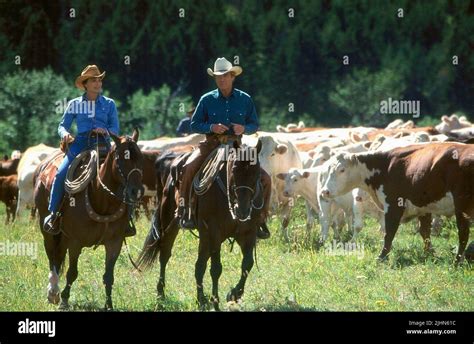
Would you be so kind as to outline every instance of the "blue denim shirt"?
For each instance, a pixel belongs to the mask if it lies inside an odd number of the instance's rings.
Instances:
[[[58,127],[58,132],[61,138],[68,134],[73,121],[76,120],[78,134],[83,134],[97,128],[104,128],[118,136],[119,132],[119,128],[118,115],[115,103],[113,99],[100,95],[97,98],[95,102],[87,100],[86,93],[82,96],[74,99],[70,101],[66,110],[63,115],[60,123]]]
[[[228,98],[223,97],[220,91],[217,89],[207,93],[202,96],[191,119],[191,128],[194,132],[204,134],[211,133],[211,125],[220,123],[230,127],[232,122],[245,126],[245,134],[249,135],[256,132],[259,125],[255,106],[250,96],[246,93],[240,90],[234,88],[231,94]]]

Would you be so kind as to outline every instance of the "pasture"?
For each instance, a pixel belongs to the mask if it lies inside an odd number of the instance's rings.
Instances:
[[[241,255],[237,244],[231,253],[229,244],[225,243],[222,253],[223,273],[220,280],[220,297],[222,310],[266,311],[474,311],[474,269],[465,262],[458,268],[453,264],[457,241],[457,230],[453,222],[447,222],[439,236],[431,236],[435,254],[424,253],[422,240],[411,223],[401,225],[394,242],[394,246],[387,262],[381,263],[375,261],[382,246],[382,237],[374,220],[366,220],[366,226],[359,236],[357,254],[339,255],[330,252],[328,246],[318,247],[319,224],[314,227],[311,238],[305,238],[305,212],[301,200],[293,211],[294,216],[290,225],[290,244],[284,243],[279,232],[279,220],[274,218],[268,223],[273,236],[268,240],[258,242],[257,249],[257,265],[251,271],[241,304],[225,304],[225,295],[239,278]],[[13,225],[4,226],[5,210],[3,203],[0,207],[0,242],[3,246],[0,258],[0,311],[57,311],[58,307],[47,302],[46,293],[49,269],[37,221],[31,222],[25,212]],[[167,271],[166,300],[157,302],[156,294],[158,264],[148,271],[140,273],[134,270],[123,247],[115,269],[114,300],[115,311],[196,311],[194,265],[197,255],[198,240],[189,233],[180,230]],[[79,276],[71,291],[70,306],[72,311],[99,311],[103,309],[105,296],[102,280],[104,269],[104,247],[94,250],[90,248],[84,249],[79,261]],[[137,222],[138,234],[127,241],[133,258],[137,257],[149,228],[150,221],[143,216]],[[37,243],[37,259],[5,252],[7,243]],[[204,280],[206,296],[210,294],[211,283],[208,266]],[[343,240],[348,241],[352,235],[344,231]],[[60,287],[65,287],[64,272],[61,276]],[[327,245],[333,243],[332,230]]]

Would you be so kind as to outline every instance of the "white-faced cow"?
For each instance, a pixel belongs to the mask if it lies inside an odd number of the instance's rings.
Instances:
[[[381,152],[354,154],[341,154],[332,158],[329,162],[329,176],[321,191],[323,197],[332,198],[343,194],[356,187],[360,187],[368,191],[379,208],[384,210],[386,231],[383,248],[379,258],[384,259],[390,251],[395,234],[403,217],[418,217],[420,221],[420,233],[425,241],[425,249],[430,247],[430,236],[431,214],[446,215],[455,214],[458,228],[459,244],[456,260],[458,262],[462,259],[469,236],[469,223],[474,213],[474,146],[457,143],[431,143],[414,145]]]

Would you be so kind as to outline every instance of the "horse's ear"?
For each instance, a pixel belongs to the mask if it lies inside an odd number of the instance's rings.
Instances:
[[[6,161],[8,160],[8,155],[5,154],[3,157],[3,160]]]
[[[259,154],[262,148],[262,143],[260,139],[258,139],[258,142],[256,147],[257,151],[257,154]]]
[[[109,132],[111,138],[112,138],[115,143],[116,147],[118,147],[121,143],[120,137],[116,135],[115,134],[110,132],[110,134]]]
[[[238,150],[240,148],[239,143],[237,140],[234,140],[233,144],[233,148],[236,150]]]
[[[137,127],[135,127],[132,135],[132,140],[135,142],[137,142],[139,137],[139,131]]]

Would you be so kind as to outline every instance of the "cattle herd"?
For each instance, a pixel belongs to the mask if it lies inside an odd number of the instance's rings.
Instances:
[[[346,225],[354,240],[363,228],[365,216],[375,218],[385,236],[385,241],[379,258],[384,259],[389,253],[394,236],[400,223],[414,220],[419,221],[419,230],[427,250],[431,250],[430,234],[432,230],[439,232],[445,217],[454,217],[458,228],[459,244],[456,260],[462,260],[469,237],[469,224],[474,212],[474,144],[474,127],[464,116],[443,116],[440,123],[433,127],[416,127],[412,121],[395,120],[385,128],[359,127],[337,128],[307,128],[303,123],[278,126],[276,132],[258,132],[254,135],[244,136],[243,142],[253,146],[259,138],[262,143],[259,159],[262,167],[269,173],[272,179],[271,210],[281,218],[281,232],[284,239],[288,240],[288,227],[296,197],[302,197],[306,203],[307,231],[312,231],[317,216],[321,227],[320,241],[324,242],[328,237],[329,228],[333,229],[336,238]],[[6,224],[30,209],[34,217],[33,182],[37,166],[49,155],[58,149],[40,144],[29,148],[24,153],[14,152],[10,160],[6,156],[0,165],[0,200],[6,204],[7,213]],[[202,135],[194,134],[183,138],[163,138],[137,142],[144,155],[143,181],[145,188],[143,203],[146,212],[156,196],[156,180],[155,161],[164,151],[187,152],[203,139]]]

